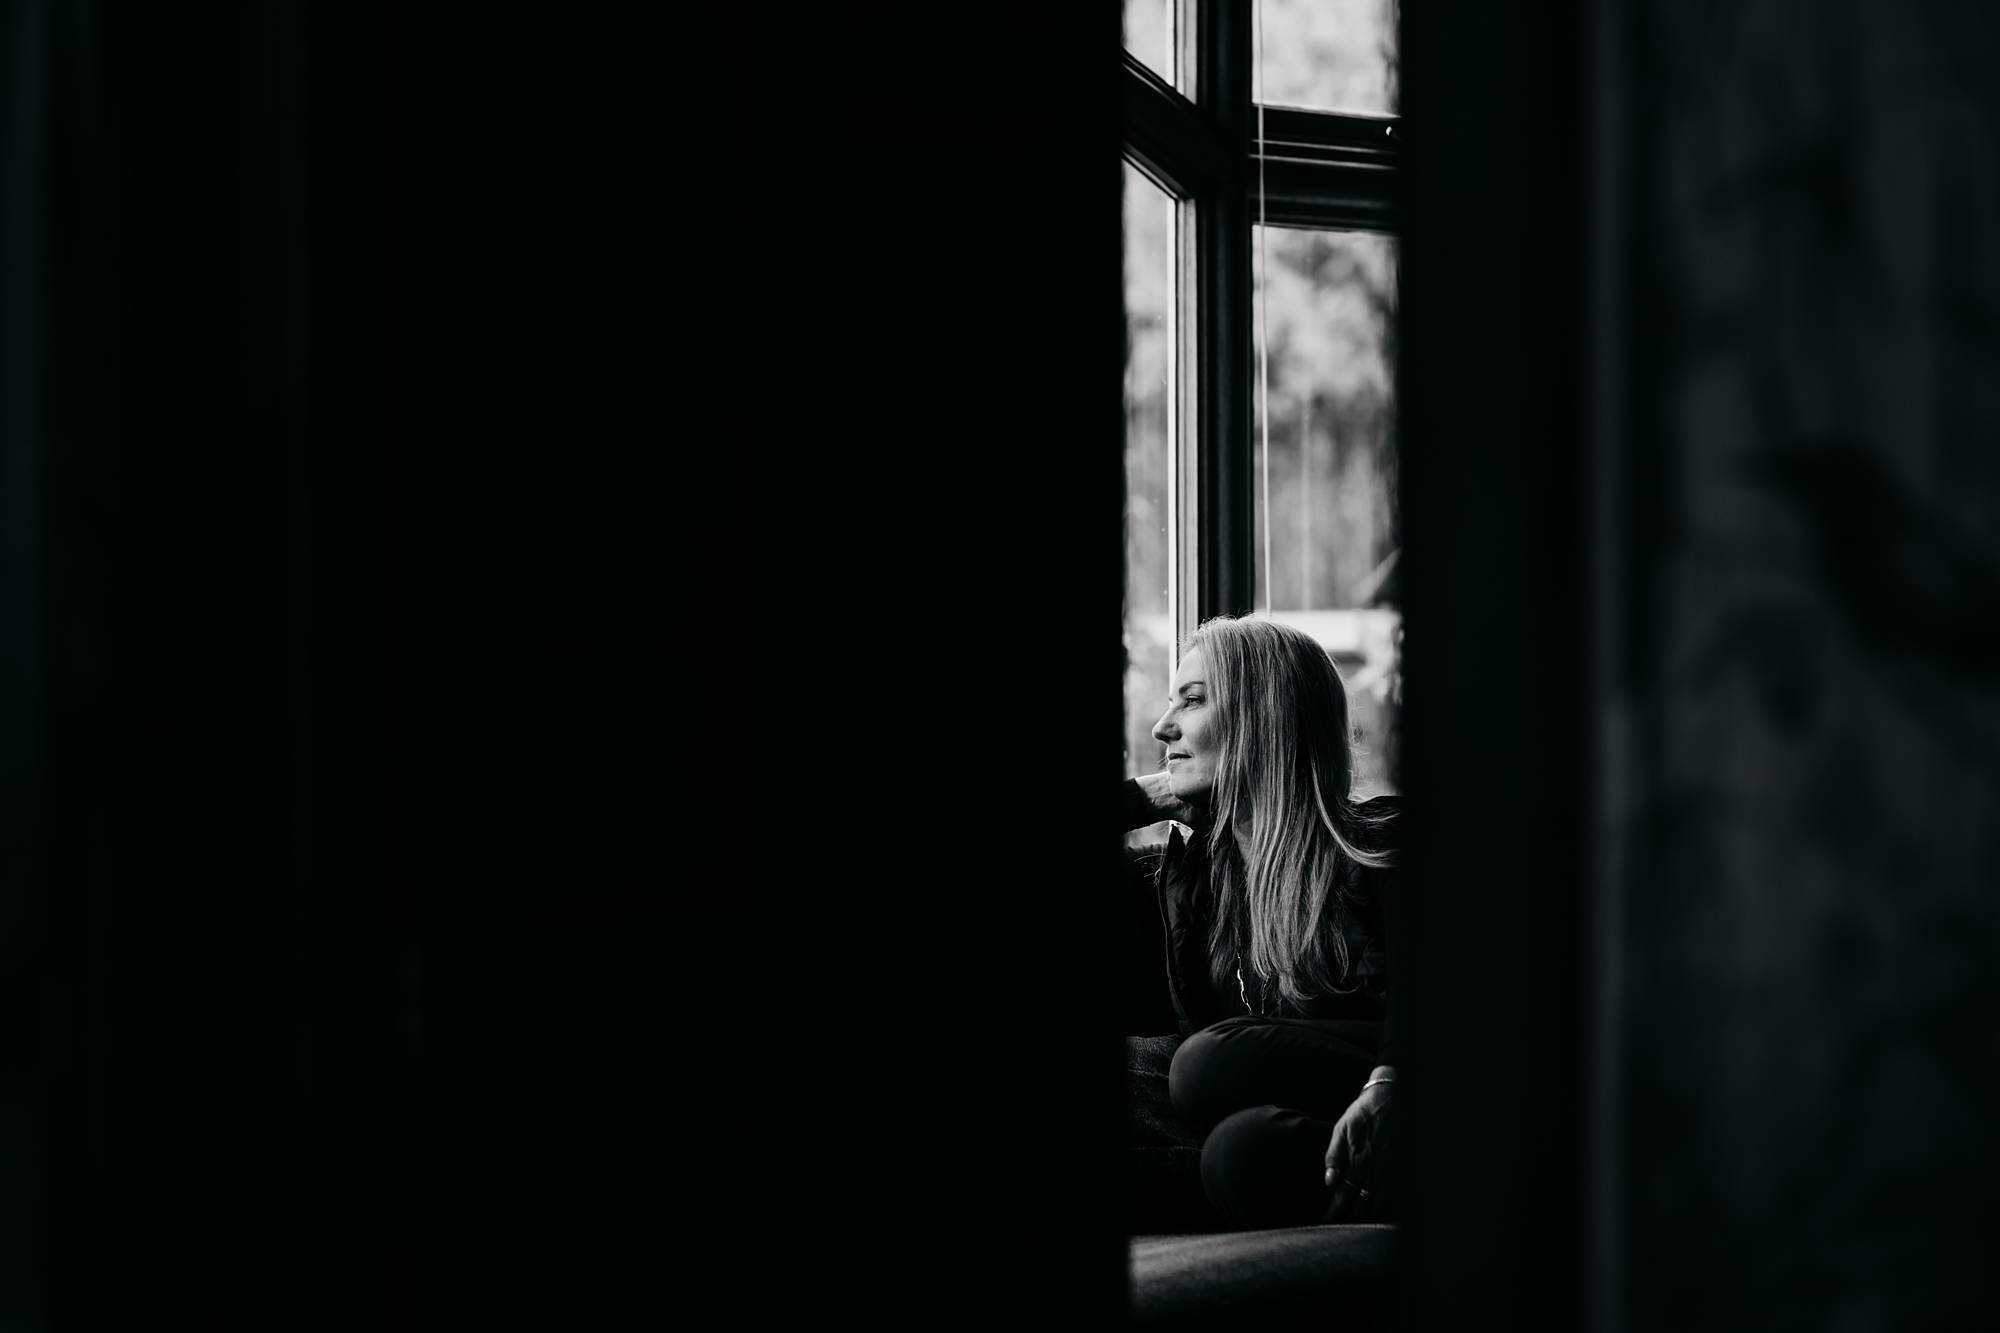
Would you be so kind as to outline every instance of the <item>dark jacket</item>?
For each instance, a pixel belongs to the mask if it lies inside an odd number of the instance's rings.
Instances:
[[[1216,987],[1210,976],[1209,937],[1215,910],[1205,839],[1186,841],[1177,827],[1156,856],[1153,871],[1166,943],[1166,972],[1182,1036],[1188,1036],[1226,1018],[1256,1012],[1291,1017],[1370,1020],[1384,1025],[1377,1055],[1379,1064],[1393,1064],[1389,938],[1398,871],[1348,865],[1347,893],[1330,903],[1322,918],[1322,939],[1332,960],[1331,932],[1343,935],[1350,966],[1340,985],[1344,993],[1318,997],[1304,1009],[1280,1008],[1274,996],[1258,993],[1254,977],[1246,971],[1240,987]],[[1125,798],[1128,829],[1153,823],[1149,804],[1136,782],[1128,782]],[[1384,795],[1362,804],[1361,811],[1373,817],[1400,815],[1401,798]],[[1380,845],[1369,850],[1395,850],[1400,840],[1397,819],[1387,820]]]

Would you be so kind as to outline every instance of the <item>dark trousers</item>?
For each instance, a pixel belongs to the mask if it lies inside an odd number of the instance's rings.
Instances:
[[[1133,1098],[1133,1230],[1138,1231],[1202,1230],[1219,1225],[1238,1229],[1307,1225],[1321,1220],[1333,1198],[1324,1185],[1324,1159],[1335,1123],[1359,1092],[1374,1064],[1381,1025],[1367,1021],[1246,1018],[1227,1019],[1188,1038],[1134,1038],[1128,1044],[1128,1068]]]

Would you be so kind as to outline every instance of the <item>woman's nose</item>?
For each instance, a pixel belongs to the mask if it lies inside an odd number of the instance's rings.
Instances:
[[[1170,708],[1158,721],[1152,731],[1153,738],[1163,743],[1170,743],[1177,738],[1179,731],[1178,727],[1172,723],[1172,711]]]

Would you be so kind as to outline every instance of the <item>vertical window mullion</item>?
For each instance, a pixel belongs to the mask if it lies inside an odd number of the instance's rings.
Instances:
[[[1196,421],[1196,615],[1241,614],[1252,610],[1255,546],[1251,438],[1252,378],[1250,220],[1240,166],[1251,152],[1251,0],[1200,0],[1190,26],[1196,76],[1191,97],[1221,132],[1225,150],[1240,170],[1196,204],[1194,305]]]
[[[1198,241],[1200,233],[1198,204],[1191,198],[1181,198],[1176,208],[1173,308],[1176,312],[1169,396],[1174,416],[1170,426],[1174,460],[1170,509],[1174,525],[1170,535],[1171,603],[1175,649],[1198,625],[1202,614],[1200,554],[1204,538],[1201,504],[1199,284]],[[1171,41],[1174,86],[1191,101],[1196,97],[1199,81],[1198,0],[1175,0]]]
[[[1170,473],[1170,599],[1174,641],[1178,645],[1197,626],[1203,613],[1201,552],[1203,544],[1201,461],[1200,288],[1198,280],[1199,207],[1193,199],[1176,202],[1173,308],[1175,325],[1170,343],[1169,388],[1169,438],[1175,455]]]

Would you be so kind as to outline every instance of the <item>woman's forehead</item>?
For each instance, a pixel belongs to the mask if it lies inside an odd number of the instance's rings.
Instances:
[[[1174,674],[1174,686],[1176,690],[1191,682],[1202,679],[1206,668],[1200,648],[1193,648],[1182,656]]]

